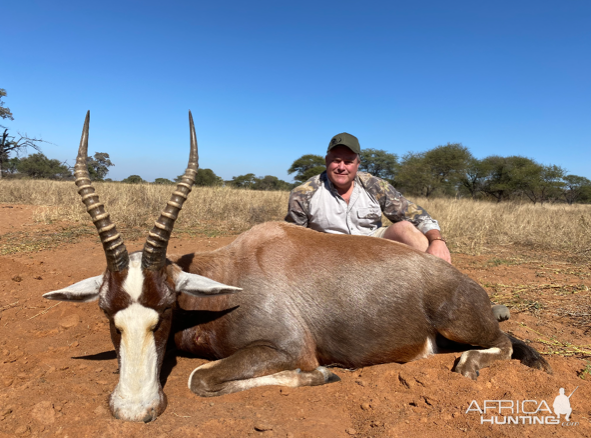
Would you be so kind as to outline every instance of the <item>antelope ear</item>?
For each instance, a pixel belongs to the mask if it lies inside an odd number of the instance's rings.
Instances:
[[[76,302],[89,302],[97,300],[99,297],[100,288],[103,282],[103,275],[97,276],[86,279],[60,290],[49,292],[43,295],[44,298],[52,300]]]
[[[240,288],[230,286],[217,282],[206,277],[182,271],[176,275],[175,282],[175,291],[195,296],[202,296],[200,297],[230,294],[243,290]]]

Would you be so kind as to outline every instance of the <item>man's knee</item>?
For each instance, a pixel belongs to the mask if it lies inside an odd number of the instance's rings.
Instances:
[[[386,231],[387,235],[391,236],[392,240],[398,240],[398,238],[403,239],[408,236],[420,237],[424,237],[423,233],[422,233],[411,223],[407,221],[401,221],[393,224],[388,227]]]
[[[383,238],[400,242],[421,250],[425,252],[429,245],[428,240],[423,233],[416,228],[413,224],[407,221],[401,221],[393,224],[388,227],[383,236]]]
[[[391,229],[396,230],[400,232],[411,232],[415,230],[417,230],[418,231],[414,225],[410,222],[404,220],[392,224],[388,227]]]

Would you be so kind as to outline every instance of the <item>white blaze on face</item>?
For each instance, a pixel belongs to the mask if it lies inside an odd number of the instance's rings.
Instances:
[[[142,253],[134,253],[130,255],[129,269],[128,274],[123,284],[123,288],[132,299],[133,301],[137,301],[141,295],[143,289],[144,277],[141,266]]]
[[[141,421],[152,409],[156,410],[161,401],[158,378],[158,356],[154,336],[152,329],[157,325],[159,316],[156,311],[134,302],[127,308],[116,313],[114,319],[115,326],[121,331],[121,341],[119,349],[120,359],[120,377],[119,382],[112,395],[111,402],[113,413],[118,412],[120,418],[137,421]]]

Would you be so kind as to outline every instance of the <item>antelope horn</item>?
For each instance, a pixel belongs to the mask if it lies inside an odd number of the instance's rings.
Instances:
[[[95,190],[91,183],[87,165],[88,143],[89,131],[90,111],[88,111],[86,116],[74,172],[75,176],[75,183],[89,214],[98,231],[106,256],[108,269],[111,271],[122,271],[128,268],[129,258],[126,248],[120,235],[117,231],[115,226],[110,219],[110,215],[106,211],[103,204],[99,201],[99,197],[95,194]]]
[[[190,192],[194,183],[198,168],[198,158],[197,143],[193,120],[191,112],[189,110],[190,136],[190,155],[188,165],[186,171],[159,218],[150,232],[143,249],[142,260],[142,268],[145,269],[157,270],[165,266],[167,247],[174,224],[182,207]]]

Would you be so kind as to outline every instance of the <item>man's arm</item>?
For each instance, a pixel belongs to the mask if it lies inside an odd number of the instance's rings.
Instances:
[[[307,210],[305,206],[304,199],[292,190],[288,205],[288,212],[284,220],[291,223],[302,226],[308,227],[308,219]]]
[[[288,212],[284,220],[291,223],[302,226],[307,227],[309,226],[309,209],[310,199],[322,184],[322,176],[324,173],[311,178],[303,184],[295,188],[291,191],[288,206]]]
[[[417,229],[423,233],[428,240],[429,246],[426,252],[441,258],[451,263],[451,257],[445,242],[442,237],[440,232],[440,228],[437,221],[430,216],[427,211],[407,199],[385,180],[366,174],[361,179],[365,187],[376,199],[380,203],[382,211],[389,220],[394,223],[404,220],[411,222]]]
[[[451,264],[451,256],[448,248],[445,241],[442,237],[440,231],[435,229],[433,229],[424,234],[429,242],[429,246],[426,252],[430,254],[434,255],[446,261]]]

